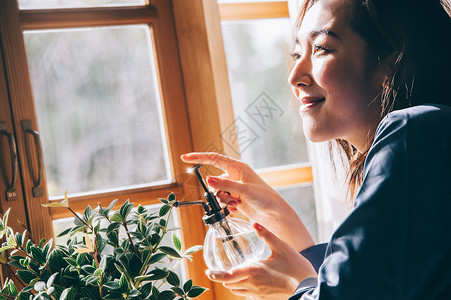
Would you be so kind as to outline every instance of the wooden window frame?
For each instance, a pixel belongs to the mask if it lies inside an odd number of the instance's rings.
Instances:
[[[219,3],[220,17],[221,21],[243,20],[258,19],[281,18],[289,17],[288,10],[288,1],[269,1],[265,2],[248,2],[226,3]]]

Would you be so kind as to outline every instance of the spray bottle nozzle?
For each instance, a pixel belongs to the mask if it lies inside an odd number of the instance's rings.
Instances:
[[[210,210],[206,202],[202,201],[188,201],[182,202],[178,200],[173,203],[174,207],[177,207],[189,205],[202,205],[202,206],[207,214]]]
[[[201,185],[204,191],[204,196],[207,202],[199,201],[191,201],[183,202],[177,201],[174,204],[175,207],[179,207],[185,205],[202,205],[205,211],[206,215],[203,219],[206,224],[212,224],[219,221],[223,219],[230,214],[229,210],[225,207],[226,208],[221,208],[216,198],[211,191],[209,191],[205,183],[201,174],[200,173],[199,169],[203,165],[199,164],[189,169],[189,173],[195,173],[197,178]]]
[[[203,166],[200,164],[193,166],[191,170],[195,173],[204,191],[204,196],[208,204],[210,209],[207,213],[207,215],[211,215],[216,213],[222,210],[215,196],[210,192],[205,183],[201,174],[200,173],[199,168]]]

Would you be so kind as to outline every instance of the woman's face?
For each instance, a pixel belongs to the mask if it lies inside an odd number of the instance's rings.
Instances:
[[[319,0],[307,11],[297,34],[297,41],[293,56],[295,60],[295,65],[290,75],[289,80],[295,95],[300,102],[300,113],[303,120],[304,132],[309,139],[315,142],[325,141],[340,138],[348,141],[361,152],[366,150],[367,135],[374,131],[380,119],[380,96],[384,75],[381,66],[372,58],[365,42],[350,26],[350,16],[345,0]]]

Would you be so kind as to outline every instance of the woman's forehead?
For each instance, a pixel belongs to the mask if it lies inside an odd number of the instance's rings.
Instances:
[[[331,33],[330,35],[337,38],[345,32],[349,27],[349,6],[345,3],[349,1],[337,0],[321,0],[315,2],[307,11],[303,19],[299,29],[296,35],[297,42],[315,37],[319,33]]]

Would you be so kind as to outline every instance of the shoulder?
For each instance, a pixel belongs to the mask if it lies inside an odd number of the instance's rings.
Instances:
[[[420,105],[392,112],[381,121],[377,129],[373,143],[369,151],[365,162],[363,174],[364,178],[360,194],[356,199],[356,204],[372,197],[376,190],[374,187],[378,187],[377,192],[381,192],[384,185],[387,192],[384,197],[391,199],[388,195],[394,195],[401,190],[398,198],[408,194],[408,189],[412,189],[413,185],[408,182],[415,176],[415,181],[422,179],[424,184],[418,183],[419,188],[438,174],[447,174],[451,165],[451,106],[433,105]],[[447,175],[437,181],[445,181],[451,175]]]
[[[381,173],[388,174],[393,171],[406,170],[408,165],[411,170],[412,167],[411,162],[415,162],[415,167],[423,167],[429,165],[437,165],[436,160],[451,156],[451,107],[447,106],[432,104],[424,104],[400,110],[394,111],[387,115],[380,123],[376,131],[374,140],[367,157],[364,170],[364,175],[372,171],[377,170]]]
[[[375,170],[382,174],[390,174],[394,172],[416,172],[420,177],[427,176],[438,173],[443,174],[445,169],[449,169],[451,165],[451,107],[447,106],[432,104],[426,104],[395,111],[387,115],[380,123],[375,135],[374,142],[370,149],[366,160],[364,173],[367,175]]]
[[[434,104],[423,104],[391,112],[381,121],[376,132],[376,137],[380,135],[383,132],[390,128],[396,128],[413,127],[417,129],[427,129],[432,125],[438,129],[440,125],[445,127],[442,129],[448,129],[451,124],[451,107],[449,106]]]
[[[384,140],[388,137],[392,137],[392,141],[400,143],[404,140],[409,139],[411,142],[416,141],[435,139],[439,137],[444,137],[451,138],[451,107],[437,104],[424,104],[390,112],[382,121],[381,121],[376,131],[373,147],[377,145],[380,140]]]

